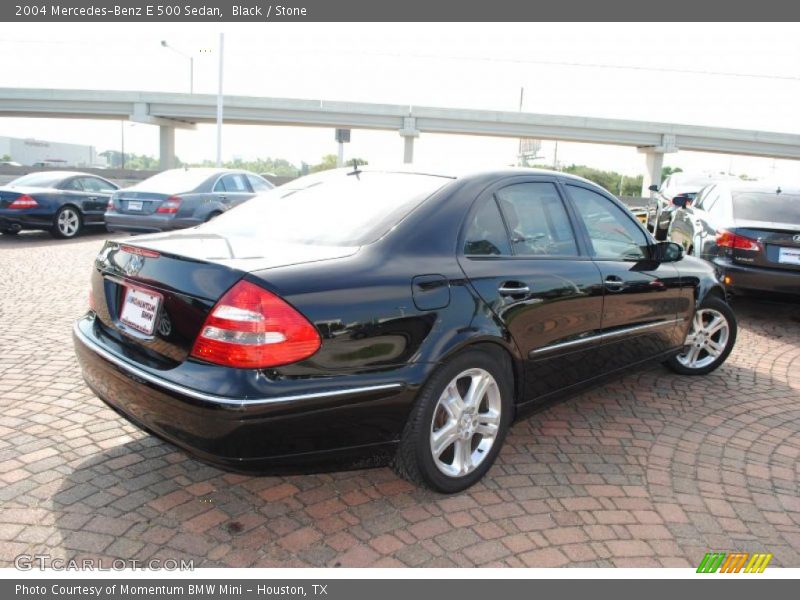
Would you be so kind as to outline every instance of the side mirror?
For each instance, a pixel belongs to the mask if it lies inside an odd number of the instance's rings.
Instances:
[[[681,260],[684,256],[684,247],[677,243],[666,241],[658,242],[654,247],[654,259],[660,262],[676,262]]]
[[[689,203],[689,198],[685,196],[679,196],[675,196],[672,200],[672,204],[680,208],[686,208],[688,201]]]
[[[658,191],[659,187],[657,186],[659,185],[653,184],[648,187],[648,190],[654,192]]]

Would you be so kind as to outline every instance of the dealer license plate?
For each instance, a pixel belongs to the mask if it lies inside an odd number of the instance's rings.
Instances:
[[[141,211],[143,207],[143,202],[141,201],[128,201],[127,208],[132,211]]]
[[[139,288],[127,287],[126,285],[123,305],[120,314],[120,321],[125,325],[135,330],[148,335],[152,334],[154,330],[159,306],[162,298],[159,294],[153,293]]]
[[[800,265],[800,248],[793,248],[781,247],[779,250],[778,262],[783,263],[796,265]]]

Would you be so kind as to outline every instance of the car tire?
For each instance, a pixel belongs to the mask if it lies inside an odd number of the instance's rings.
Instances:
[[[222,214],[223,213],[219,211],[215,211],[211,213],[206,217],[205,222],[208,222],[214,219]]]
[[[60,239],[70,239],[79,235],[83,227],[83,220],[80,211],[74,206],[67,205],[60,208],[56,214],[50,231],[53,236]]]
[[[731,308],[722,298],[711,296],[706,298],[696,311],[686,339],[686,344],[681,352],[665,361],[665,365],[675,372],[684,375],[705,375],[719,367],[727,358],[734,347],[737,335],[737,324],[735,316]]]
[[[510,361],[504,353],[471,349],[462,352],[439,367],[421,389],[403,432],[393,465],[395,471],[404,478],[442,493],[455,493],[470,487],[483,477],[496,459],[513,418],[513,375]]]

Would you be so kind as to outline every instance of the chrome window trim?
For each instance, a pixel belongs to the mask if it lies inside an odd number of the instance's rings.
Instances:
[[[556,350],[579,346],[588,343],[610,339],[641,331],[645,331],[677,324],[686,320],[683,318],[677,318],[671,320],[661,321],[628,327],[608,332],[598,334],[575,340],[547,345],[530,351],[529,356],[530,357]]]
[[[227,397],[204,393],[163,379],[130,364],[111,352],[100,346],[84,334],[76,323],[73,328],[73,332],[78,340],[82,342],[86,347],[121,369],[139,378],[162,388],[205,402],[239,408],[254,406],[337,397],[347,395],[401,389],[405,386],[400,383],[381,384],[368,386],[362,386],[319,392],[262,398],[244,399]]]

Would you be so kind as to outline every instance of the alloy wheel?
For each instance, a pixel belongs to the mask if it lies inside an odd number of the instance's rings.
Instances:
[[[57,227],[59,232],[65,237],[73,237],[77,232],[80,226],[80,218],[76,211],[70,208],[65,208],[60,213],[57,220]]]
[[[496,440],[500,429],[502,404],[499,386],[493,376],[485,369],[473,368],[462,372],[452,379],[440,396],[434,409],[430,433],[430,448],[436,468],[448,477],[462,477],[474,471],[485,460]]]
[[[701,369],[709,365],[719,358],[727,347],[730,337],[730,326],[725,316],[717,310],[707,308],[696,311],[691,328],[685,340],[683,352],[675,358],[684,366],[693,369]]]

